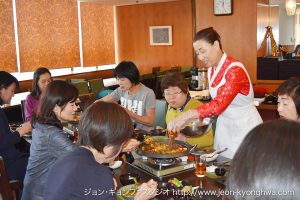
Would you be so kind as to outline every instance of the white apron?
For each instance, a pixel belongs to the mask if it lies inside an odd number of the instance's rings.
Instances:
[[[217,151],[228,147],[228,150],[221,155],[232,159],[236,151],[244,138],[250,130],[262,122],[262,120],[256,108],[253,103],[253,90],[249,76],[242,63],[238,62],[234,62],[229,65],[224,74],[222,79],[219,84],[215,87],[210,87],[222,67],[218,67],[212,77],[208,76],[209,82],[209,89],[211,97],[214,98],[217,96],[217,92],[218,88],[225,84],[226,81],[225,76],[228,70],[233,66],[240,66],[244,70],[247,75],[250,86],[249,94],[246,96],[239,93],[238,94],[224,111],[224,112],[219,115],[217,121],[215,134],[214,147]],[[211,74],[211,70],[213,70],[213,66],[208,70],[208,74]]]

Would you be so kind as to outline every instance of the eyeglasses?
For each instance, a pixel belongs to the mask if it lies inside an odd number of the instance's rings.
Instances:
[[[171,97],[172,96],[173,97],[178,95],[182,93],[182,91],[179,91],[175,93],[168,93],[164,92],[163,95],[165,97]]]

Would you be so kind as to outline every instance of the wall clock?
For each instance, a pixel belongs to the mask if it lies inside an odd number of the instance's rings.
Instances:
[[[233,0],[214,0],[214,15],[231,15],[233,12]]]

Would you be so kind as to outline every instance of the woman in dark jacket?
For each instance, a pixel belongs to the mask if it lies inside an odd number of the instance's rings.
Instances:
[[[114,103],[108,103],[100,101],[89,106],[86,111],[82,114],[79,126],[79,136],[78,143],[81,147],[59,158],[49,171],[49,175],[46,184],[44,196],[45,200],[60,200],[65,199],[80,200],[84,199],[95,200],[116,200],[117,198],[113,176],[110,169],[105,164],[114,160],[124,148],[129,140],[133,133],[133,128],[130,117],[122,107]],[[134,199],[141,200],[151,199],[156,195],[157,187],[157,182],[150,180],[146,183],[142,183],[139,187]],[[90,188],[95,189],[100,193],[98,195],[94,195],[84,192]]]
[[[8,176],[10,180],[23,180],[25,175],[26,168],[28,160],[28,155],[17,150],[15,146],[20,140],[21,136],[27,133],[32,129],[30,123],[25,123],[22,127],[18,128],[16,132],[12,132],[9,126],[8,121],[4,112],[0,106],[0,156],[3,157],[5,166]],[[9,73],[4,71],[0,71],[0,105],[6,104],[10,103],[11,99],[14,95],[15,90],[19,85],[18,80],[13,76]]]
[[[71,121],[77,109],[75,102],[78,97],[78,91],[76,87],[63,81],[53,81],[47,87],[45,95],[41,100],[36,116],[33,117],[32,122],[33,127],[32,136],[32,141],[30,149],[30,155],[24,182],[24,187],[22,197],[23,200],[39,200],[43,199],[44,186],[48,173],[49,169],[60,156],[75,149],[76,147],[63,131],[62,123],[64,122]]]

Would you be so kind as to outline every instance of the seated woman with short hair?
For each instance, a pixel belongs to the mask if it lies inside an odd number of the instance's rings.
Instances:
[[[133,133],[133,127],[129,116],[123,108],[117,104],[104,102],[99,101],[93,104],[84,111],[79,124],[79,136],[78,143],[80,147],[57,160],[49,172],[48,178],[46,182],[44,197],[45,200],[70,199],[75,200],[89,199],[106,200],[113,200],[117,199],[115,189],[115,185],[112,172],[104,163],[108,163],[114,160],[124,148]],[[135,200],[145,200],[153,198],[156,195],[157,183],[151,179],[148,183],[143,183],[135,195]],[[88,189],[96,190],[99,195],[93,195]]]
[[[114,102],[120,101],[121,105],[126,111],[129,115],[136,126],[136,128],[141,130],[150,131],[153,127],[155,115],[155,108],[156,104],[155,97],[153,90],[140,83],[139,76],[140,78],[139,72],[137,66],[133,62],[129,61],[123,61],[117,65],[113,72],[114,76],[118,80],[119,87],[111,93],[97,101]]]
[[[300,123],[294,121],[281,119],[279,120],[270,121],[259,125],[250,131],[244,139],[237,151],[231,163],[230,172],[227,178],[227,190],[231,191],[230,199],[235,200],[272,199],[300,200],[300,169],[300,155],[299,157],[300,147],[299,143],[300,139]],[[242,197],[242,192],[247,193]],[[237,192],[233,193],[232,191],[239,191],[240,193]]]
[[[203,104],[197,100],[192,98],[189,94],[189,90],[188,85],[186,81],[183,76],[177,73],[168,73],[162,80],[161,84],[161,88],[166,100],[169,104],[167,109],[166,120],[167,124],[175,118],[179,116],[183,113],[191,109],[194,109],[198,107]],[[193,138],[187,138],[180,133],[177,139],[185,141],[192,145],[196,145],[196,143],[198,147],[212,147],[214,142],[213,134],[213,130],[210,128],[209,132],[201,136]]]
[[[294,77],[289,79],[280,85],[276,91],[278,95],[278,107],[277,109],[280,117],[283,118],[293,120],[300,122],[300,78],[296,77]]]

